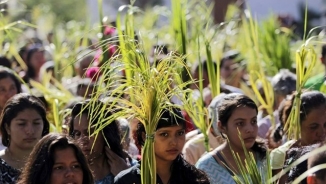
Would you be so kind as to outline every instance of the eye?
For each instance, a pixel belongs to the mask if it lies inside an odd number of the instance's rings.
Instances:
[[[236,125],[239,126],[243,126],[244,124],[244,122],[237,122]]]
[[[164,137],[168,137],[168,133],[160,133],[160,136]]]
[[[76,164],[71,167],[74,169],[78,169],[82,167],[78,164]]]
[[[52,169],[57,170],[62,170],[63,168],[63,166],[56,166]]]
[[[27,124],[25,123],[19,123],[18,126],[25,126]]]
[[[314,130],[318,128],[318,125],[314,125],[310,126],[310,129]]]
[[[33,122],[34,125],[40,125],[42,123],[40,122]]]
[[[179,131],[178,134],[179,136],[183,136],[185,134],[185,130],[181,130],[183,131]]]
[[[14,86],[13,85],[10,89],[11,91],[16,90],[16,87]]]
[[[253,119],[251,123],[255,125],[257,124],[257,120],[255,118],[254,121]]]
[[[73,137],[75,137],[76,138],[81,136],[81,132],[77,131],[73,131]]]

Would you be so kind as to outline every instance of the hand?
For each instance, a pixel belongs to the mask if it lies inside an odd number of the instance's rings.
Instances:
[[[277,142],[274,141],[273,136],[273,132],[275,131],[273,127],[272,126],[266,134],[266,137],[268,148],[271,149],[271,150],[276,148],[282,145],[282,140],[280,140]]]
[[[105,152],[108,160],[107,161],[110,167],[110,172],[115,176],[123,170],[129,168],[128,159],[124,159],[120,157],[116,154],[108,147],[106,145],[105,150]]]

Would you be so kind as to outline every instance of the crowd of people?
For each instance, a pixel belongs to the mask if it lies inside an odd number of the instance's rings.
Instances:
[[[184,183],[189,184],[227,184],[236,183],[235,177],[243,178],[238,161],[245,163],[247,159],[246,152],[250,152],[254,157],[262,181],[266,181],[269,163],[274,177],[279,175],[278,183],[291,183],[308,169],[320,164],[326,163],[326,151],[312,156],[307,160],[293,167],[289,171],[283,170],[304,155],[315,149],[323,146],[326,138],[326,95],[319,91],[325,80],[324,74],[311,78],[300,95],[301,102],[299,111],[301,135],[299,140],[289,139],[285,130],[296,95],[296,75],[287,69],[283,69],[270,79],[275,94],[274,113],[270,115],[240,89],[241,83],[247,84],[246,70],[236,61],[240,53],[229,50],[220,61],[221,93],[217,96],[212,96],[208,75],[208,65],[206,61],[195,63],[191,71],[194,79],[199,79],[201,64],[203,71],[203,103],[208,110],[208,119],[212,124],[207,133],[210,150],[206,151],[204,133],[199,130],[186,112],[178,108],[171,110],[165,109],[157,125],[154,137],[157,183],[164,184]],[[37,184],[41,183],[110,184],[141,184],[141,175],[142,147],[145,143],[146,131],[143,124],[135,119],[118,118],[95,134],[95,129],[101,118],[109,120],[115,112],[109,109],[100,116],[93,116],[103,109],[108,102],[100,98],[90,100],[97,89],[97,79],[101,77],[98,68],[94,49],[81,48],[74,64],[76,76],[61,82],[76,97],[61,110],[69,109],[69,113],[62,121],[62,132],[50,132],[51,122],[46,118],[49,110],[45,96],[32,94],[30,81],[41,81],[45,72],[54,72],[54,64],[51,60],[51,54],[40,41],[26,45],[20,51],[20,55],[29,69],[23,72],[16,61],[4,57],[0,57],[0,108],[1,112],[0,125],[1,140],[0,155],[0,183]],[[326,183],[325,174],[326,170],[322,169],[309,175],[302,183]],[[326,66],[326,45],[322,48],[321,61]],[[199,94],[198,82],[189,87]],[[165,46],[165,51],[160,57],[169,52]],[[234,153],[238,154],[239,160],[234,157]],[[178,100],[177,105],[183,105]]]

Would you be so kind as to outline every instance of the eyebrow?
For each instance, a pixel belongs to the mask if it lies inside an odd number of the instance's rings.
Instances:
[[[240,120],[246,120],[246,118],[238,118],[233,121]],[[258,117],[255,116],[251,118],[249,119],[256,119]]]
[[[157,132],[162,132],[160,131],[168,132],[172,132],[172,130],[165,129],[161,128],[162,129],[157,130]],[[175,130],[177,131],[182,131],[186,129],[184,128],[180,128],[180,129]]]
[[[62,164],[66,164],[63,162],[55,162],[54,165],[59,164],[57,165]],[[76,159],[76,161],[71,162],[72,164],[76,163],[80,164],[79,163]]]
[[[27,119],[20,118],[18,119],[14,119],[17,121],[26,121]],[[33,121],[43,120],[41,119],[43,118],[36,118],[38,119],[33,119]]]

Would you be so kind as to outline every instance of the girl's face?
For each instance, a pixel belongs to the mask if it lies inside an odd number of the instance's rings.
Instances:
[[[175,160],[178,155],[182,152],[183,147],[185,143],[185,130],[183,126],[177,125],[178,126],[165,127],[161,128],[156,131],[154,141],[155,139],[154,145],[156,160],[167,161],[169,162]]]
[[[321,107],[319,108],[313,109],[306,117],[306,119],[301,122],[301,143],[304,145],[309,145],[324,141],[325,140],[326,132],[326,109],[325,107]]]
[[[257,136],[258,131],[257,120],[257,113],[255,109],[248,107],[237,107],[233,112],[229,119],[228,119],[226,127],[222,126],[220,122],[219,124],[220,128],[223,133],[227,136],[231,145],[232,146],[238,150],[242,150],[243,148],[241,141],[239,137],[239,132],[241,135],[241,137],[245,145],[246,149],[250,149],[254,144]]]
[[[0,108],[3,108],[8,100],[9,99],[13,96],[18,93],[18,90],[16,86],[14,81],[9,77],[7,77],[0,80]]]
[[[103,153],[104,147],[104,139],[102,134],[100,132],[97,137],[95,142],[95,136],[88,136],[93,133],[94,129],[95,128],[90,129],[91,132],[89,133],[89,120],[87,115],[85,114],[80,115],[82,116],[79,115],[75,117],[73,122],[74,124],[73,136],[76,141],[77,139],[78,143],[80,143],[82,151],[83,151],[87,158],[88,157],[93,157],[89,155],[91,155],[96,156],[101,153]]]
[[[56,149],[54,152],[54,163],[51,174],[50,183],[51,184],[60,184],[64,183],[69,184],[67,183],[76,184],[82,184],[83,182],[83,172],[80,163],[78,162],[74,151],[73,148],[69,147],[70,148],[62,149]]]
[[[10,138],[10,146],[14,146],[19,148],[22,149],[33,149],[33,148],[38,141],[42,138],[42,134],[44,126],[44,124],[43,120],[41,116],[35,109],[30,109],[30,108],[22,111],[18,113],[16,117],[12,119],[12,120],[9,127],[7,125],[6,129]]]
[[[46,61],[44,56],[44,52],[42,51],[36,51],[31,57],[30,63],[31,65],[34,69],[34,70],[39,71],[42,66]]]

